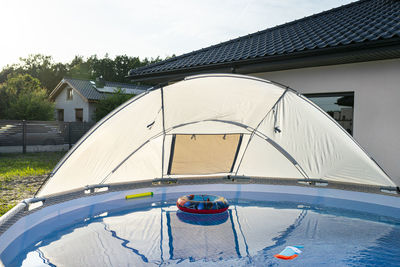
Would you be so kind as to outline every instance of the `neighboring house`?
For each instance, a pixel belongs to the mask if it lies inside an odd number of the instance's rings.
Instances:
[[[146,86],[141,86],[123,83],[111,82],[99,80],[96,82],[88,80],[67,78],[64,78],[50,94],[50,100],[55,102],[55,117],[57,121],[76,122],[74,121],[83,122],[90,122],[94,121],[95,103],[113,93],[117,89],[119,88],[127,94],[139,94],[145,91],[150,87]]]
[[[362,0],[350,4],[225,42],[147,66],[131,70],[128,75],[135,82],[162,83],[175,81],[194,74],[211,73],[235,73],[255,76],[274,81],[291,87],[308,97],[338,121],[367,151],[400,186],[400,135],[400,1],[390,0]]]

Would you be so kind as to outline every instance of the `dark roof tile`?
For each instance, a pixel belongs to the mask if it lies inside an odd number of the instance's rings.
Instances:
[[[387,39],[400,36],[400,1],[392,0],[363,0],[294,21],[245,36],[195,51],[170,59],[133,70],[128,74],[133,78],[137,75],[163,72],[187,68],[239,61],[251,58],[258,58],[291,53],[301,51],[344,46],[354,43],[359,43],[381,39]]]
[[[80,94],[89,100],[99,100],[104,98],[108,93],[96,88],[92,81],[88,80],[69,78],[64,78],[64,81],[69,83],[72,87],[79,91]],[[149,89],[149,86],[143,86],[124,83],[114,82],[105,81],[105,87],[130,89],[137,94]]]

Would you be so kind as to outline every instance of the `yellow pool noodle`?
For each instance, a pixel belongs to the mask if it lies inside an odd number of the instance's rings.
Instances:
[[[151,197],[153,196],[153,192],[144,192],[146,193],[141,193],[130,195],[126,195],[125,199],[131,199],[145,197]]]

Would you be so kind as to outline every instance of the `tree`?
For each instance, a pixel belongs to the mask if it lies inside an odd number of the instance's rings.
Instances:
[[[131,81],[126,78],[128,72],[132,69],[147,65],[153,63],[161,61],[160,57],[154,58],[141,60],[137,57],[130,57],[126,55],[120,55],[112,59],[106,54],[104,58],[100,58],[95,55],[90,56],[86,60],[80,56],[76,56],[69,66],[69,70],[67,75],[73,78],[89,79],[94,80],[98,77],[102,76],[104,80],[117,82],[128,83]]]
[[[19,74],[15,75],[9,75],[8,79],[4,83],[0,84],[0,119],[14,119],[19,120],[23,119],[28,120],[51,120],[54,116],[54,104],[49,101],[47,97],[47,92],[41,85],[40,81],[28,74]]]
[[[38,79],[41,83],[44,88],[50,93],[60,81],[68,72],[68,65],[61,63],[54,63],[52,57],[40,54],[36,54],[34,55],[30,55],[26,58],[20,58],[20,62],[18,64],[14,64],[10,66],[6,66],[0,73],[0,83],[4,83],[9,74],[15,75],[20,74],[28,74],[33,77]]]
[[[5,82],[8,78],[9,74],[10,75],[21,73],[19,71],[19,67],[15,64],[11,65],[8,65],[2,69],[2,71],[0,73],[0,84]]]
[[[92,79],[93,73],[92,75],[91,67],[90,67],[88,62],[84,60],[85,59],[81,56],[75,56],[75,57],[68,66],[68,71],[67,76],[74,78],[85,79]]]
[[[94,80],[98,77],[102,76],[105,80],[110,81],[126,83],[132,82],[126,76],[130,70],[163,60],[159,57],[153,58],[145,58],[142,60],[138,57],[130,57],[126,55],[121,55],[117,56],[113,59],[106,54],[102,59],[95,55],[85,58],[81,56],[77,56],[69,63],[54,62],[51,56],[39,54],[30,55],[26,58],[20,58],[19,63],[5,66],[0,72],[0,84],[6,82],[9,75],[28,74],[32,77],[37,78],[46,90],[48,95],[64,77],[87,79]],[[4,102],[4,98],[0,103]]]
[[[95,116],[95,120],[98,121],[104,117],[116,108],[134,96],[133,94],[125,94],[124,91],[119,88],[118,89],[114,91],[114,93],[99,101],[96,105]]]
[[[20,67],[23,71],[24,74],[28,74],[35,78],[39,79],[42,85],[47,91],[49,93],[54,89],[59,82],[66,74],[68,70],[66,65],[61,63],[54,63],[52,57],[40,54],[36,54],[34,55],[30,55],[26,58],[20,58],[21,64],[20,62]]]

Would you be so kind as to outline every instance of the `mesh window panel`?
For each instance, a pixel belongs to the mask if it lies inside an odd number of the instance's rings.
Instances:
[[[240,134],[218,134],[208,135],[204,134],[198,135],[185,135],[175,135],[173,138],[168,174],[176,175],[187,174],[203,174],[226,173],[230,172],[235,160],[237,151],[242,137]]]

